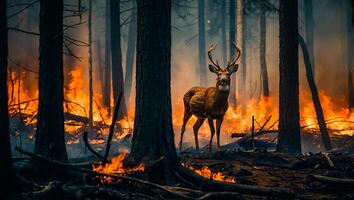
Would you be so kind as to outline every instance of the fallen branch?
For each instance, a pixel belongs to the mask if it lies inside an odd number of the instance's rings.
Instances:
[[[309,175],[309,178],[320,182],[331,184],[345,186],[349,186],[354,187],[354,179],[341,178],[337,178],[325,176],[319,175]]]
[[[326,159],[326,160],[331,168],[335,168],[335,166],[333,162],[329,156],[329,154],[327,153],[322,153],[322,154]]]
[[[88,141],[88,133],[86,130],[83,134],[83,140],[85,145],[91,153],[95,155],[97,157],[102,160],[103,158],[103,156],[101,155],[92,148]]]
[[[233,138],[239,137],[239,135],[245,135],[237,142],[241,143],[251,138],[252,136],[252,134],[250,133],[232,133],[231,136]],[[259,136],[271,133],[277,133],[280,131],[278,130],[262,130],[264,131],[259,131],[255,133],[254,134],[255,138],[257,136]]]

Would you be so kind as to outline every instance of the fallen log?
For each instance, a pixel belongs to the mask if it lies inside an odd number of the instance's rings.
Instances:
[[[246,133],[233,133],[231,134],[231,138],[236,138],[241,136],[239,135],[243,135],[241,139],[238,142],[240,143],[245,141],[251,138],[252,137],[252,133],[244,132]],[[262,130],[264,131],[259,131],[255,133],[254,132],[254,137],[263,135],[271,133],[277,133],[280,131],[278,130]]]
[[[121,192],[120,191],[109,188],[88,185],[72,186],[67,186],[63,185],[62,188],[64,192],[72,196],[75,196],[76,199],[87,199],[85,198],[95,195],[93,196],[98,196],[99,193],[99,195],[107,198],[108,197],[114,199],[126,199],[126,200],[130,199],[129,195]]]
[[[248,185],[241,184],[235,183],[235,184],[223,182],[220,182],[212,180],[207,179],[198,175],[192,171],[180,165],[177,169],[180,176],[184,177],[186,179],[191,182],[196,183],[196,185],[199,185],[200,189],[206,191],[214,191],[221,192],[219,191],[233,192],[237,192],[247,194],[255,195],[276,196],[285,196],[289,197],[294,196],[294,191],[290,189],[284,188],[272,187],[268,187]]]
[[[83,123],[85,124],[88,123],[88,118],[86,117],[81,116],[65,112],[64,115],[64,119],[67,120],[71,120]]]
[[[86,130],[83,134],[83,140],[85,145],[91,153],[95,155],[97,157],[102,160],[103,158],[103,156],[101,155],[92,148],[88,141],[88,133]]]
[[[339,185],[343,186],[347,186],[354,187],[354,179],[342,178],[338,178],[326,176],[318,175],[309,175],[308,177],[311,179],[321,182],[329,184]]]

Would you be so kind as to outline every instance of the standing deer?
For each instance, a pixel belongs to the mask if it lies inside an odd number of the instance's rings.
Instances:
[[[193,87],[185,94],[183,99],[184,103],[184,113],[183,124],[181,130],[181,134],[179,147],[182,151],[182,143],[186,125],[191,116],[194,115],[197,117],[197,120],[193,127],[194,132],[195,144],[197,150],[199,150],[198,139],[198,131],[205,119],[208,119],[208,123],[210,128],[211,134],[209,145],[209,150],[211,153],[212,141],[215,131],[214,124],[213,120],[216,120],[217,148],[220,149],[220,128],[223,121],[224,115],[228,108],[228,99],[230,87],[230,75],[238,70],[238,64],[235,63],[239,58],[241,54],[240,50],[234,42],[233,44],[237,51],[237,55],[233,59],[229,61],[226,68],[221,68],[216,59],[216,63],[212,57],[211,53],[217,45],[211,44],[208,50],[208,56],[212,64],[209,64],[209,70],[217,75],[216,87],[211,87],[207,88],[201,87]]]

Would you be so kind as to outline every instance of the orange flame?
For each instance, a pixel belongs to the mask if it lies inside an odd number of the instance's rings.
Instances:
[[[214,172],[209,168],[206,166],[201,167],[203,168],[198,169],[191,166],[185,163],[182,163],[182,166],[187,168],[193,171],[201,176],[205,177],[205,178],[217,181],[219,181],[231,183],[236,183],[236,179],[234,177],[230,177],[225,175],[221,172]]]

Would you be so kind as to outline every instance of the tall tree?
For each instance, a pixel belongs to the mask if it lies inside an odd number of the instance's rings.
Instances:
[[[306,42],[310,58],[310,61],[312,65],[313,76],[315,77],[315,71],[314,52],[314,25],[315,27],[313,12],[313,0],[304,0],[305,12],[305,17],[306,35]]]
[[[205,29],[205,1],[203,0],[198,0],[198,23],[199,43],[199,65],[200,83],[201,85],[205,85],[207,84],[206,63],[206,53],[205,55],[206,49]]]
[[[260,5],[260,63],[261,73],[262,87],[263,97],[269,97],[269,85],[267,68],[266,57],[266,0],[261,0]]]
[[[138,0],[138,17],[136,79],[136,105],[134,129],[131,152],[127,160],[137,163],[144,162],[151,162],[153,163],[162,158],[159,166],[155,166],[152,172],[153,176],[150,178],[156,181],[168,181],[168,177],[173,176],[175,168],[177,164],[177,157],[174,142],[174,137],[171,112],[171,93],[170,89],[171,71],[171,65],[170,61],[171,55],[171,0]]]
[[[7,71],[8,43],[7,20],[7,10],[6,1],[1,1],[0,4],[0,93],[1,91],[0,98],[0,150],[1,154],[0,159],[0,164],[1,168],[0,173],[0,177],[7,182],[1,186],[4,188],[0,189],[5,192],[3,198],[7,198],[10,194],[12,190],[14,181],[14,172],[12,164],[11,151],[10,142],[9,127],[8,106],[7,75]]]
[[[299,81],[298,58],[298,0],[293,0],[291,1],[279,1],[279,18],[280,40],[280,51],[279,56],[280,60],[279,65],[280,78],[279,91],[279,126],[278,147],[278,151],[291,154],[301,154],[301,145],[299,117]]]
[[[108,110],[108,115],[110,115],[111,108],[110,107],[111,101],[110,103],[111,97],[111,48],[110,39],[111,35],[110,22],[110,0],[106,0],[105,15],[105,61],[104,80],[104,84],[103,101],[105,106]]]
[[[244,9],[243,11],[244,5],[244,0],[237,0],[236,3],[236,31],[237,31],[236,35],[237,47],[238,45],[241,49],[243,54],[245,50],[243,49],[244,45],[243,46],[244,28]],[[246,66],[244,63],[243,56],[241,56],[240,61],[241,74],[240,79],[239,90],[240,94],[243,94],[245,92],[246,78]]]
[[[89,63],[88,61],[89,67],[89,131],[92,132],[93,130],[93,77],[92,56],[92,32],[92,0],[89,0],[89,5],[88,28],[88,37],[89,43],[88,41],[89,47],[89,52],[88,50],[89,58]]]
[[[236,4],[235,0],[230,0],[229,5],[229,50],[230,59],[233,59],[231,58],[234,54],[235,56],[235,50],[232,43],[236,41]],[[232,83],[230,87],[230,91],[229,102],[231,107],[236,108],[237,103],[236,92],[237,84],[236,73],[235,73],[232,78]]]
[[[122,62],[121,43],[120,20],[120,0],[111,0],[110,4],[111,26],[111,57],[112,63],[111,67],[112,73],[113,98],[115,103],[117,101],[120,93],[124,88],[123,75]],[[125,99],[123,95],[123,97],[120,105],[120,109],[118,115],[118,119],[120,119],[126,116],[126,112]]]
[[[226,1],[224,0],[222,1],[221,2],[221,13],[220,11],[221,17],[221,30],[222,48],[222,61],[223,65],[226,65],[227,56],[227,52],[226,31]]]
[[[132,0],[131,23],[130,21],[128,33],[128,44],[126,56],[126,62],[125,81],[124,80],[125,88],[125,99],[128,104],[130,101],[130,97],[132,84],[133,70],[135,53],[136,45],[136,35],[137,29],[136,31],[137,26],[137,22],[136,20],[137,16],[136,9],[136,1]]]
[[[64,134],[63,92],[63,0],[56,0],[50,1],[44,0],[40,0],[40,35],[39,46],[40,56],[39,79],[39,93],[38,116],[37,130],[35,140],[35,152],[60,161],[67,161],[67,157]]]
[[[347,50],[348,54],[347,59],[347,66],[348,96],[348,105],[349,109],[354,109],[354,81],[353,77],[354,69],[354,59],[352,55],[352,53],[354,50],[354,4],[354,0],[350,0],[352,1],[348,1],[347,12]]]

